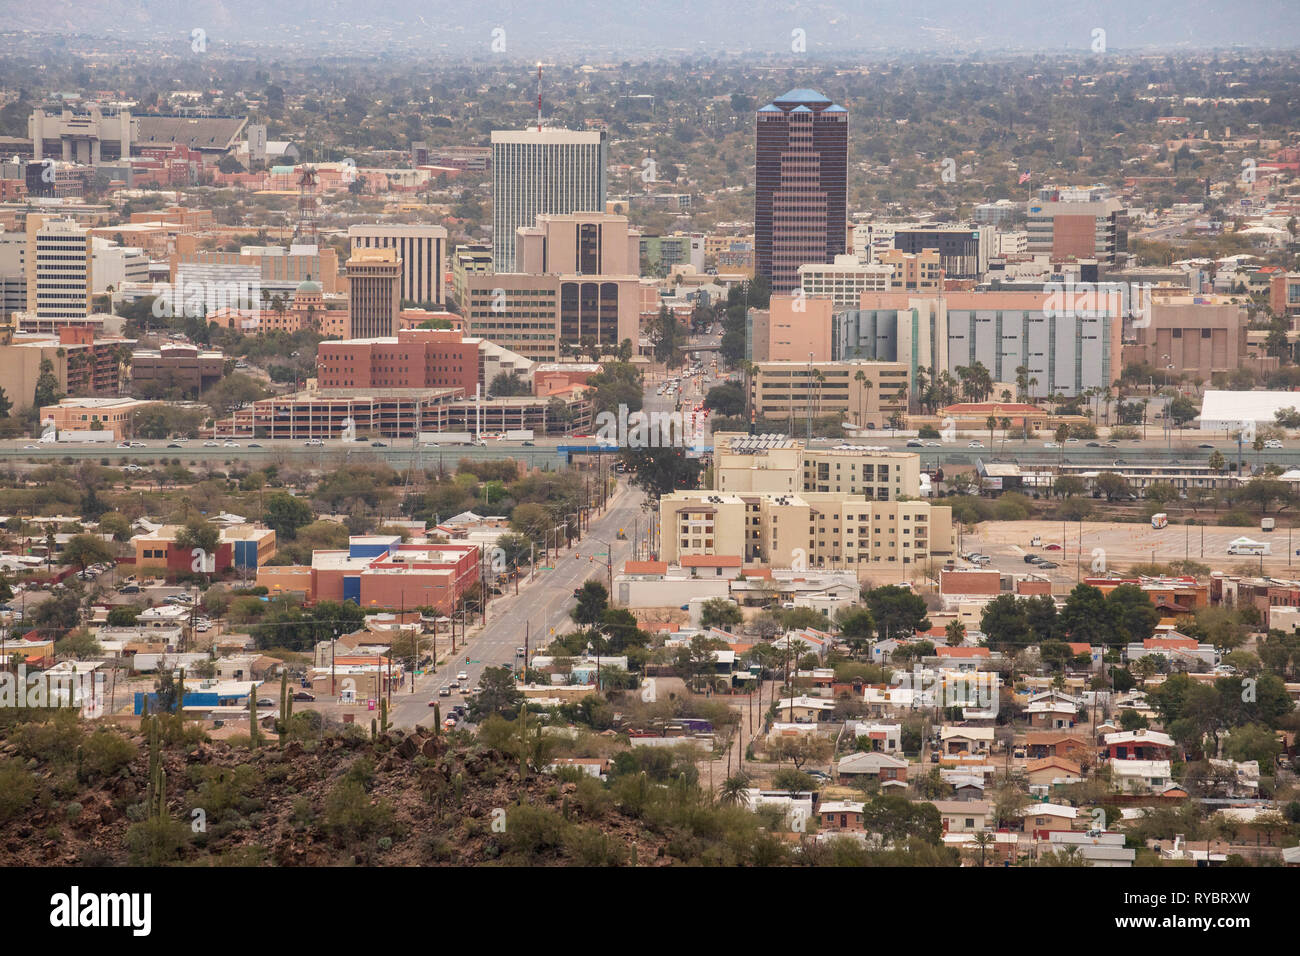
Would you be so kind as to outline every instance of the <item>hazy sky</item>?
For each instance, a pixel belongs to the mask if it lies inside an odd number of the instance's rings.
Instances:
[[[775,0],[533,0],[392,0],[371,4],[347,0],[44,0],[40,3],[0,0],[0,24],[47,33],[182,38],[201,28],[213,42],[283,45],[287,49],[323,46],[366,52],[417,49],[451,60],[499,55],[567,54],[742,53],[791,59],[852,51],[980,54],[1016,50],[1112,50],[1245,47],[1293,48],[1300,44],[1300,4],[1294,0],[975,0],[814,0],[792,3]]]

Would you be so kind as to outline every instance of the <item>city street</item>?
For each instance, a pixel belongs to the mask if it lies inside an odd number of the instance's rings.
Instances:
[[[612,548],[610,568],[617,572],[630,555],[634,526],[638,521],[644,538],[648,514],[640,509],[645,496],[639,491],[621,483],[604,515],[591,521],[590,529],[572,549],[561,550],[551,563],[552,570],[538,570],[534,580],[521,581],[518,596],[512,592],[497,598],[488,605],[486,626],[470,632],[468,646],[447,657],[445,664],[417,679],[413,692],[408,684],[404,693],[394,692],[391,719],[394,725],[408,730],[420,723],[428,726],[432,719],[431,700],[439,700],[444,718],[452,705],[464,702],[463,688],[476,686],[485,667],[517,663],[516,648],[525,646],[525,631],[530,633],[528,644],[530,653],[550,642],[554,635],[573,628],[569,613],[574,604],[573,591],[592,578],[609,586],[606,553]],[[437,696],[438,688],[451,682],[461,670],[469,675],[468,682],[462,681],[462,692],[442,699]],[[628,541],[615,540],[620,528],[625,530]]]

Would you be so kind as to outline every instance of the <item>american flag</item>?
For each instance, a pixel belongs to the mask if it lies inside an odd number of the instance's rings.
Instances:
[[[1020,175],[1018,180],[1018,184],[1024,184],[1029,180],[1031,175],[1030,171],[1023,171]]]

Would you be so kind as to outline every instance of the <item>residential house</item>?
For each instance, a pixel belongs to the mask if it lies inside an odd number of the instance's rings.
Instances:
[[[1030,731],[1025,735],[1026,756],[1031,759],[1059,756],[1075,760],[1080,754],[1087,754],[1092,748],[1087,739],[1080,735],[1050,731]]]
[[[780,699],[777,704],[777,712],[778,718],[787,722],[804,723],[815,723],[829,716],[835,707],[834,703],[828,700],[803,696]]]
[[[863,812],[864,806],[863,802],[845,801],[825,801],[817,810],[820,821],[820,829],[824,831],[849,831],[860,832],[864,830]]]
[[[994,729],[990,727],[971,727],[945,726],[940,729],[941,748],[945,753],[955,755],[963,753],[987,753],[991,748],[994,741]]]
[[[1108,757],[1112,760],[1128,760],[1133,759],[1146,761],[1167,760],[1176,754],[1175,742],[1172,737],[1164,733],[1143,728],[1132,731],[1122,731],[1105,735],[1104,741]]]
[[[1049,786],[1061,783],[1074,782],[1081,779],[1081,765],[1075,761],[1062,757],[1051,756],[1038,759],[1030,760],[1026,766],[1026,778],[1031,785],[1045,785]]]
[[[1023,829],[1037,839],[1040,834],[1058,830],[1073,830],[1078,816],[1078,809],[1074,807],[1049,803],[1033,803],[1020,810]]]
[[[1110,761],[1110,767],[1113,784],[1121,791],[1130,792],[1162,792],[1171,781],[1171,762],[1167,760],[1143,760],[1131,758]]]
[[[940,814],[944,833],[971,833],[989,829],[994,821],[993,804],[988,801],[960,801],[937,800],[932,802]]]
[[[906,784],[909,762],[904,759],[880,752],[859,752],[844,756],[839,761],[836,768],[838,778],[842,780],[858,777],[876,776],[883,786],[887,784]]]

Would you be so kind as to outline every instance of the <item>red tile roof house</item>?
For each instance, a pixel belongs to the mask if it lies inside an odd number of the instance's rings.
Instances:
[[[990,649],[982,647],[950,646],[936,646],[934,656],[941,658],[972,660],[973,659],[988,659],[991,654]]]

